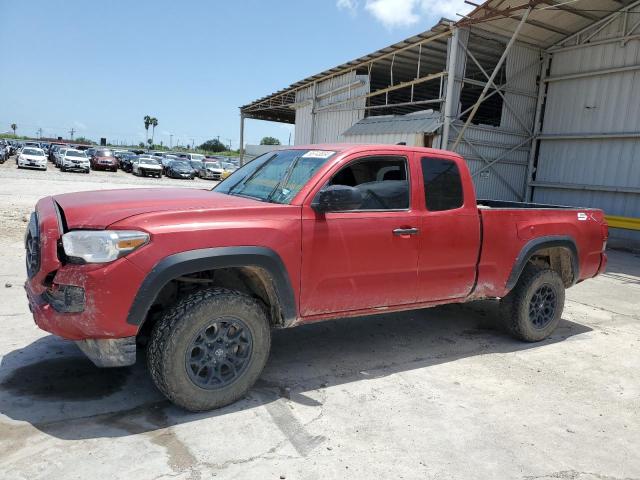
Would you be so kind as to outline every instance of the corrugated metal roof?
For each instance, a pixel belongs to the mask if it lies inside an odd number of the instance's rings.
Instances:
[[[435,132],[440,125],[440,113],[432,110],[427,112],[415,113],[404,115],[374,116],[361,119],[351,127],[343,133],[344,136],[370,134],[405,133],[430,133]]]

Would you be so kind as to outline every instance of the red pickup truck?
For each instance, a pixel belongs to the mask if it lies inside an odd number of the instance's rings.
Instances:
[[[148,368],[156,385],[172,402],[194,411],[221,407],[241,397],[258,378],[270,351],[270,330],[328,319],[413,309],[486,298],[499,298],[506,326],[519,340],[541,341],[555,329],[561,317],[566,288],[604,271],[607,227],[601,210],[476,199],[472,180],[464,159],[451,152],[417,147],[343,144],[294,147],[265,154],[242,167],[211,190],[182,188],[112,190],[66,194],[40,199],[26,231],[27,296],[36,322],[41,329],[75,341],[97,366],[126,366],[136,362],[136,346],[147,345]]]

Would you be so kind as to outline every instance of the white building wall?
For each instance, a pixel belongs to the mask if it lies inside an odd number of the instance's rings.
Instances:
[[[296,103],[300,105],[296,110],[295,144],[320,143],[337,143],[342,133],[358,121],[364,117],[364,108],[366,104],[365,95],[370,91],[367,76],[358,76],[353,71],[346,74],[335,77],[298,91],[296,95]]]
[[[546,186],[534,186],[533,201],[602,208],[607,214],[634,217],[640,217],[640,137],[631,138],[569,139],[540,140],[535,182],[544,182]],[[542,133],[547,135],[578,134],[640,133],[640,70],[630,71],[549,82]],[[588,46],[552,53],[550,77],[636,65],[640,65],[640,42],[636,39],[625,43],[617,42]],[[625,16],[621,15],[592,39],[591,42],[619,36]],[[640,243],[640,232],[612,230],[612,237],[625,238]],[[630,13],[626,20],[628,25],[633,25],[640,20],[640,13]]]

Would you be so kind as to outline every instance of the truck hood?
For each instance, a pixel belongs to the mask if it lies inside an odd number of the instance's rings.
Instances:
[[[62,210],[68,229],[86,228],[91,229],[103,229],[114,223],[135,215],[163,211],[208,210],[216,210],[246,208],[252,208],[269,205],[258,201],[242,197],[216,193],[206,189],[176,188],[141,188],[139,189],[128,189],[93,191],[71,193],[54,196],[53,200],[59,205]]]

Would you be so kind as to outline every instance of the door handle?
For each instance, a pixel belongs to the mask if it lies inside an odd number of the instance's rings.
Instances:
[[[410,235],[415,235],[419,233],[419,229],[417,228],[411,227],[413,228],[398,228],[393,230],[393,234],[397,236]]]

